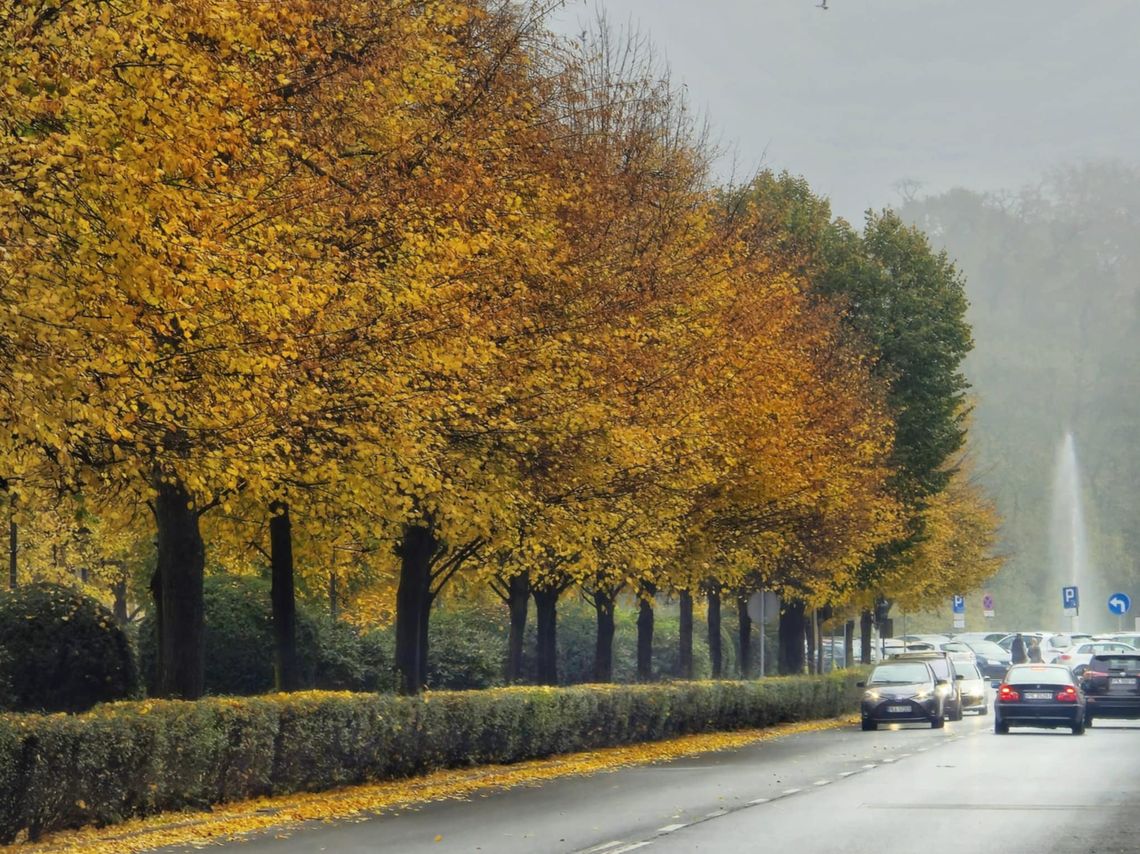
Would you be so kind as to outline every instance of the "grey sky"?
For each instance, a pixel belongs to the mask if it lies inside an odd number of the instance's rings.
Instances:
[[[743,172],[762,165],[804,174],[818,191],[831,197],[835,212],[858,221],[864,208],[898,202],[895,184],[903,178],[921,181],[923,193],[963,186],[976,189],[1016,188],[1061,163],[1104,157],[1140,160],[1140,0],[828,0],[829,10],[818,9],[816,0],[598,0],[614,24],[636,23],[668,58],[675,78],[685,83],[693,106],[706,112],[721,143],[734,149]],[[571,0],[555,18],[556,29],[573,34],[592,13],[585,0]]]

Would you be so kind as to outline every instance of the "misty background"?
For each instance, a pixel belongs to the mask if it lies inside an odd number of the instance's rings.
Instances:
[[[1140,228],[1140,3],[1133,0],[1006,2],[987,0],[827,0],[827,10],[812,0],[601,0],[569,3],[554,16],[554,28],[570,36],[582,30],[601,8],[613,27],[632,27],[653,41],[695,109],[708,117],[721,155],[721,177],[742,179],[761,167],[801,174],[832,203],[833,213],[859,224],[866,208],[895,207],[956,259],[967,278],[976,346],[966,365],[976,399],[971,445],[980,475],[1003,512],[1006,567],[988,588],[997,600],[996,628],[1062,628],[1059,585],[1072,581],[1050,556],[1052,483],[1058,449],[1066,430],[1074,433],[1092,569],[1082,588],[1081,629],[1116,629],[1105,603],[1110,592],[1124,591],[1136,601],[1126,627],[1140,611]],[[970,623],[979,627],[975,598]]]

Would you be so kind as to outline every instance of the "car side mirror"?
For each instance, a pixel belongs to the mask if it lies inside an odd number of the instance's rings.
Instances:
[[[938,679],[937,681],[936,679],[936,684],[940,686],[948,684],[948,680],[942,679]]]
[[[860,688],[864,688],[866,687],[866,683],[862,681],[856,683],[856,687]]]

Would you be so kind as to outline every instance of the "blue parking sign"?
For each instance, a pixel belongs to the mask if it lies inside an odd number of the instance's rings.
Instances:
[[[1062,588],[1063,609],[1079,609],[1079,592],[1077,586],[1066,586]]]
[[[964,614],[965,610],[965,600],[963,596],[959,595],[953,595],[952,600],[952,609],[954,614]]]

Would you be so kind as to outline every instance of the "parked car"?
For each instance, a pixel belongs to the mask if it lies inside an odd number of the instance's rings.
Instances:
[[[1010,653],[1013,642],[1017,635],[1020,634],[1027,645],[1031,639],[1037,639],[1039,644],[1047,637],[1048,633],[1042,632],[1015,632],[1008,634],[996,642],[1001,648]]]
[[[975,661],[985,677],[990,679],[1001,678],[1012,662],[1010,653],[994,642],[981,640],[967,641],[960,641],[956,639],[942,646],[945,651],[958,652],[968,650],[974,655]]]
[[[963,712],[976,712],[979,716],[988,714],[988,708],[985,678],[980,670],[975,664],[964,662],[955,659],[955,666],[959,674],[963,677],[959,682],[959,686]]]
[[[880,723],[929,723],[932,728],[943,728],[945,712],[945,692],[938,690],[946,684],[937,677],[929,663],[922,660],[904,661],[893,659],[876,665],[867,683],[857,683],[866,689],[861,704],[861,721],[863,731],[875,731]]]
[[[996,734],[1007,734],[1011,726],[1024,726],[1054,728],[1061,726],[1069,727],[1074,734],[1081,735],[1085,732],[1086,708],[1085,696],[1069,668],[1058,665],[1036,664],[1017,664],[1012,666],[1000,682],[995,682],[998,692],[995,698],[994,730]]]
[[[1092,635],[1087,633],[1056,633],[1045,638],[1040,644],[1043,661],[1047,662],[1078,644],[1092,640]]]
[[[962,702],[959,683],[961,679],[949,652],[931,651],[929,652],[908,652],[893,656],[892,660],[901,661],[926,661],[942,684],[939,689],[945,696],[945,713],[949,721],[962,721]]]
[[[1140,650],[1126,643],[1115,641],[1091,641],[1074,646],[1065,651],[1058,654],[1052,659],[1052,663],[1062,664],[1070,668],[1077,677],[1081,676],[1088,666],[1094,655],[1113,654],[1140,654]]]
[[[953,635],[952,640],[969,642],[978,641],[985,641],[996,642],[1009,635],[1009,632],[1002,631],[996,632],[970,632],[957,634]]]
[[[1084,723],[1091,724],[1094,718],[1118,718],[1133,719],[1140,718],[1140,653],[1126,654],[1099,654],[1093,655],[1081,677],[1081,687],[1087,701]]]

